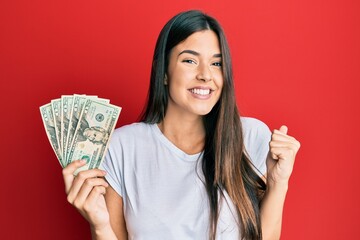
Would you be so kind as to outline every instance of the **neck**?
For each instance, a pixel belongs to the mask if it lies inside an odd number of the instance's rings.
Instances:
[[[195,154],[200,152],[203,150],[205,139],[205,131],[203,123],[202,116],[183,116],[185,115],[180,116],[177,114],[170,114],[168,111],[165,117],[158,125],[163,134],[176,146],[183,151],[188,154]]]

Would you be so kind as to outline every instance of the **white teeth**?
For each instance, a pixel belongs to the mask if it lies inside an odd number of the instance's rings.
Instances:
[[[206,95],[210,94],[210,89],[191,89],[190,91],[195,94],[202,95]]]

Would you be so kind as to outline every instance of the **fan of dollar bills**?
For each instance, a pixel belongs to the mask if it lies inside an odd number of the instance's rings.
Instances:
[[[91,169],[99,167],[106,153],[109,141],[121,111],[120,107],[110,104],[108,99],[99,98],[95,96],[79,95],[64,95],[57,99],[51,100],[51,102],[40,107],[40,111],[48,139],[62,167],[65,167],[74,160],[84,159],[87,163],[76,172],[84,170]]]

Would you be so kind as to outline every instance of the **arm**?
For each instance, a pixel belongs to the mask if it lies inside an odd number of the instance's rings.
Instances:
[[[123,201],[121,196],[119,196],[117,192],[110,186],[107,189],[105,196],[106,204],[109,214],[110,223],[105,226],[101,229],[97,229],[92,226],[91,227],[92,240],[127,240],[128,238],[127,232],[126,225],[123,212]]]
[[[260,214],[262,229],[263,240],[275,240],[280,239],[281,231],[283,208],[288,187],[288,182],[293,169],[296,154],[301,144],[294,138],[287,135],[287,126],[283,126],[278,130],[274,130],[269,144],[270,146],[270,150],[266,161],[267,165],[267,189],[261,204],[260,210]]]
[[[124,218],[123,207],[123,201],[121,196],[110,186],[109,186],[106,193],[105,198],[110,217],[110,224],[113,231],[117,237],[118,240],[124,240],[128,239],[128,236],[126,227],[126,223]]]
[[[267,190],[261,204],[260,210],[260,214],[262,229],[263,240],[275,240],[280,239],[282,222],[282,218],[283,208],[288,187],[286,183],[282,186],[278,185],[271,186],[267,185]]]

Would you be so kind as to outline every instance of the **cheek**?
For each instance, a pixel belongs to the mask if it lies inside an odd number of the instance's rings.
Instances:
[[[170,82],[174,85],[181,85],[185,84],[190,81],[196,78],[196,70],[186,66],[180,64],[175,66],[174,66],[169,77],[169,82]]]
[[[169,92],[170,96],[175,97],[173,96],[177,95],[185,93],[190,86],[190,84],[195,78],[194,74],[190,71],[179,71],[171,76],[173,76],[174,77],[169,77],[168,82]]]
[[[222,74],[219,74],[215,81],[216,86],[220,89],[222,89],[224,84],[224,80]]]
[[[170,83],[169,84],[169,95],[174,101],[175,99],[175,101],[180,99],[182,94],[181,93],[182,90],[181,89],[183,88],[179,82],[174,81]]]

